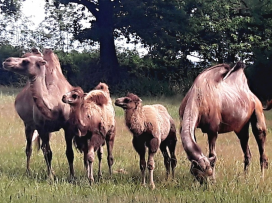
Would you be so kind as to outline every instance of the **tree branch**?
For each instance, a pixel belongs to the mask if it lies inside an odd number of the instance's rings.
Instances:
[[[97,17],[98,13],[97,8],[98,8],[96,4],[93,2],[91,2],[87,0],[59,0],[59,2],[63,4],[74,3],[80,4],[86,6],[89,11],[93,14],[93,16]]]

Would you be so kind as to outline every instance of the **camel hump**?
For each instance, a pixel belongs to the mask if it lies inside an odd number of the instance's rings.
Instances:
[[[46,48],[43,50],[43,54],[46,55],[50,55],[54,52],[50,49]]]
[[[108,103],[108,100],[106,96],[103,91],[99,90],[92,90],[92,91],[88,93],[85,97],[85,101],[89,102],[93,102],[100,106],[102,106]]]
[[[107,84],[105,83],[100,82],[94,89],[95,90],[99,90],[103,91],[109,95],[110,96],[109,88]]]
[[[22,56],[23,58],[31,56],[36,56],[43,57],[43,55],[39,50],[38,48],[34,47],[31,49],[31,52],[26,53]]]
[[[241,61],[239,61],[235,64],[234,68],[237,69],[242,69],[240,68],[244,69],[245,68],[245,64]]]

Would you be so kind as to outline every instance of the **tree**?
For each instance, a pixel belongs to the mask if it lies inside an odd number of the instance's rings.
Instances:
[[[179,31],[183,29],[176,29],[182,27],[183,23],[182,11],[179,7],[178,1],[170,0],[171,1],[157,0],[139,0],[141,1],[124,0],[120,1],[116,0],[99,0],[95,1],[81,0],[57,0],[54,6],[59,6],[58,2],[62,4],[76,3],[85,7],[77,7],[79,12],[73,14],[75,15],[80,14],[84,16],[85,8],[94,16],[90,19],[91,27],[83,29],[76,22],[74,33],[75,37],[80,40],[91,39],[100,43],[100,61],[102,73],[106,80],[113,83],[117,83],[119,70],[115,44],[114,43],[115,38],[121,35],[125,36],[129,41],[132,39],[141,41],[147,46],[148,46],[153,56],[158,56],[162,58],[165,54],[170,57],[175,57],[178,47],[176,42],[177,38],[177,30]]]

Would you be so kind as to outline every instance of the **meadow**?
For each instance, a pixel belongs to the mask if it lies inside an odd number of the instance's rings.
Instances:
[[[178,162],[174,179],[165,180],[165,170],[162,155],[159,151],[155,157],[156,167],[154,173],[155,190],[140,185],[141,179],[139,164],[139,158],[134,150],[131,142],[132,136],[126,127],[124,121],[124,114],[121,108],[115,107],[116,112],[117,132],[113,151],[114,159],[113,169],[114,173],[110,178],[106,159],[107,153],[106,146],[103,155],[103,180],[97,181],[98,162],[97,157],[94,164],[95,183],[91,186],[87,179],[83,163],[83,155],[75,149],[75,164],[76,179],[73,183],[69,181],[69,174],[68,165],[65,154],[65,142],[62,130],[53,134],[51,141],[53,156],[52,166],[56,174],[56,180],[53,181],[47,178],[47,173],[42,151],[37,151],[34,146],[31,162],[31,175],[26,174],[25,138],[23,123],[15,112],[14,105],[14,99],[19,90],[15,88],[0,87],[0,94],[0,202],[71,202],[75,203],[92,202],[214,202],[272,202],[272,167],[265,171],[265,180],[261,181],[260,174],[259,155],[256,142],[251,131],[250,140],[250,147],[252,155],[252,163],[246,176],[243,171],[243,154],[238,139],[234,133],[228,133],[219,135],[216,146],[218,158],[216,165],[217,182],[213,184],[201,185],[195,181],[189,171],[190,164],[182,147],[179,133],[177,133],[178,140],[176,151]],[[145,104],[159,103],[165,105],[176,122],[177,131],[179,131],[179,122],[178,109],[182,98],[142,98]],[[272,131],[272,111],[265,113],[268,130],[266,148],[268,158],[272,157]],[[207,136],[197,129],[196,134],[197,140],[205,154],[208,154]]]

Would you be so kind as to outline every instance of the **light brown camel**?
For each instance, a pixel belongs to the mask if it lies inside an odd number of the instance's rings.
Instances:
[[[251,124],[252,130],[259,148],[262,176],[264,176],[264,168],[268,167],[267,155],[265,155],[266,125],[261,103],[257,97],[250,91],[244,71],[244,64],[239,62],[232,68],[225,64],[220,64],[207,69],[200,74],[195,80],[192,86],[186,95],[181,104],[179,111],[181,122],[181,137],[183,146],[191,163],[191,172],[202,184],[209,175],[215,180],[215,167],[216,156],[215,145],[218,133],[224,133],[234,131],[238,137],[244,154],[244,170],[246,171],[250,163],[251,155],[248,144],[249,134],[249,124]],[[208,134],[209,148],[209,157],[207,158],[202,152],[195,139],[195,128],[200,128],[203,132]]]
[[[93,173],[93,164],[96,150],[99,161],[98,177],[100,178],[102,176],[101,169],[101,165],[103,150],[102,146],[106,143],[107,147],[108,157],[107,157],[110,176],[112,173],[113,158],[112,153],[115,135],[115,114],[114,110],[108,89],[108,86],[104,83],[100,83],[95,89],[86,94],[83,91],[80,87],[76,87],[71,91],[67,93],[63,96],[63,102],[67,103],[71,106],[71,110],[69,122],[71,128],[70,130],[75,133],[75,142],[76,146],[80,151],[84,153],[84,162],[87,173],[88,178],[90,183],[94,182]]]
[[[175,154],[175,149],[177,140],[176,135],[176,130],[174,122],[170,115],[165,107],[159,104],[151,105],[146,105],[142,106],[142,101],[136,94],[129,93],[126,97],[122,97],[115,100],[115,105],[120,107],[124,109],[125,113],[125,117],[126,125],[133,135],[133,139],[132,142],[135,149],[140,157],[140,168],[142,175],[142,185],[145,185],[145,173],[146,163],[145,158],[146,146],[148,149],[148,161],[147,166],[149,170],[150,185],[153,190],[155,186],[153,179],[153,173],[155,166],[154,160],[154,156],[159,147],[164,157],[164,164],[166,168],[167,179],[170,172],[170,166],[171,164],[173,178],[174,176],[174,170],[177,164],[177,160]],[[170,153],[171,159],[167,151],[167,146]]]
[[[24,123],[27,143],[26,147],[27,165],[27,172],[30,172],[30,159],[32,151],[32,140],[33,132],[37,130],[42,141],[42,146],[41,146],[48,169],[48,175],[53,179],[54,173],[51,166],[52,154],[49,142],[50,133],[63,128],[65,132],[66,148],[66,155],[69,163],[71,179],[74,175],[73,161],[74,157],[72,146],[73,135],[67,130],[69,126],[68,126],[67,122],[69,118],[70,106],[62,102],[62,95],[71,90],[72,87],[63,75],[58,58],[51,50],[47,49],[41,55],[35,48],[32,53],[27,53],[21,58],[10,57],[3,62],[3,68],[13,72],[28,76],[28,83],[18,95],[15,100],[15,107],[17,112]]]

